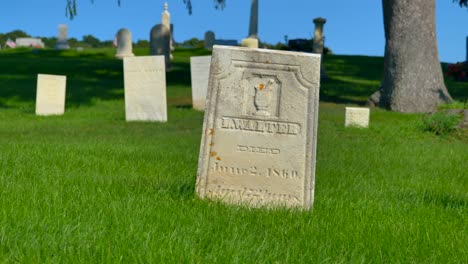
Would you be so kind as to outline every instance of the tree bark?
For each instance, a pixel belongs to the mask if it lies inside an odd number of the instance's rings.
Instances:
[[[434,111],[437,105],[452,100],[444,84],[443,75],[439,59],[435,29],[435,0],[382,0],[384,17],[384,28],[386,41],[384,67],[384,77],[381,90],[379,105],[395,111],[413,113]]]

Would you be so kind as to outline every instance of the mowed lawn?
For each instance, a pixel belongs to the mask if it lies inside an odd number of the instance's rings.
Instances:
[[[383,59],[379,57],[345,56],[328,56],[324,63],[329,79],[322,81],[318,133],[315,204],[312,211],[252,209],[198,199],[194,191],[203,114],[191,108],[189,56],[210,54],[202,50],[176,50],[172,71],[167,74],[168,123],[125,122],[122,62],[113,59],[113,50],[100,50],[33,53],[29,50],[0,52],[0,263],[339,263],[468,263],[468,137],[464,131],[441,137],[422,130],[422,115],[394,113],[379,109],[371,109],[370,129],[344,128],[344,107],[348,105],[363,105],[369,95],[377,89],[382,77]],[[66,115],[51,117],[34,116],[37,73],[67,75]],[[452,95],[460,101],[468,100],[468,85],[447,80],[447,85]],[[145,55],[147,50],[136,50],[136,55]]]

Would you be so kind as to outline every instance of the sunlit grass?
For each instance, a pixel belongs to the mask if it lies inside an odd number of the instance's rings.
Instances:
[[[125,122],[121,61],[114,60],[112,50],[67,51],[66,57],[52,51],[40,54],[0,52],[0,263],[127,263],[131,262],[154,263],[446,263],[468,263],[468,139],[461,137],[440,137],[421,130],[422,115],[399,114],[372,108],[369,129],[344,128],[344,107],[348,104],[362,104],[375,89],[381,77],[382,57],[329,56],[325,62],[329,79],[322,82],[323,95],[319,115],[315,204],[312,211],[252,209],[199,200],[194,193],[203,114],[189,107],[191,100],[189,58],[190,54],[205,55],[203,50],[176,50],[173,71],[168,73],[168,123]],[[34,115],[36,73],[67,74],[67,108],[64,116],[40,117]],[[458,98],[466,98],[468,84],[456,83]],[[146,50],[136,50],[136,54],[144,54]],[[18,70],[11,65],[22,65]]]

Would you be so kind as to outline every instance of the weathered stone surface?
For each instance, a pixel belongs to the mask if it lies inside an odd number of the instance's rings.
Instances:
[[[117,54],[114,56],[119,59],[123,59],[123,57],[129,57],[134,56],[133,52],[132,51],[132,37],[131,33],[128,29],[122,28],[124,29],[120,29],[117,33],[117,49],[118,47]]]
[[[211,60],[211,56],[199,56],[190,58],[191,66],[191,73],[192,95],[192,104],[194,109],[203,111],[205,108],[205,103],[208,87],[209,72],[210,68]]]
[[[243,39],[242,42],[241,46],[243,47],[254,48],[258,48],[259,44],[258,39],[250,38],[245,38],[247,39]]]
[[[345,127],[352,126],[367,128],[369,125],[370,108],[349,107],[346,107],[345,110]]]
[[[65,108],[66,84],[66,76],[56,75],[42,74],[38,74],[37,79],[36,109],[35,111],[36,115],[60,115],[64,114]]]
[[[125,103],[126,121],[159,121],[163,122],[167,121],[166,86],[166,81],[164,61],[164,56],[140,56],[136,57],[124,57],[124,69]]]
[[[171,67],[170,58],[170,40],[171,38],[170,33],[170,29],[162,24],[159,24],[154,26],[151,30],[150,35],[150,55],[162,55],[165,57],[165,61],[166,69],[168,69]]]
[[[215,33],[212,31],[207,31],[205,34],[205,48],[211,50],[213,47],[215,43]]]
[[[68,43],[68,28],[66,24],[60,24],[59,27],[59,32],[57,40],[56,47],[55,48],[59,50],[69,49],[70,47]]]
[[[199,159],[197,181],[197,194],[203,198],[220,199],[229,203],[246,203],[252,206],[280,206],[311,208],[314,196],[317,124],[320,74],[320,55],[304,53],[220,46],[215,45],[213,51],[203,132]]]

